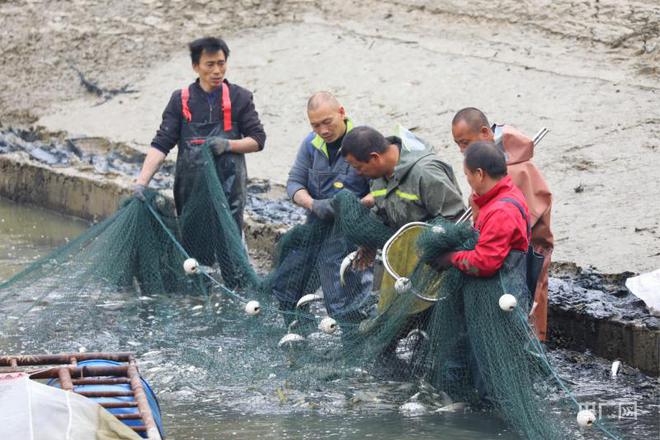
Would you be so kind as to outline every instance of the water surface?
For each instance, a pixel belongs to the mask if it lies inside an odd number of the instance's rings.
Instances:
[[[45,337],[30,335],[21,341],[7,340],[12,352],[25,348],[32,351],[76,351],[81,347],[96,351],[134,351],[138,353],[141,370],[159,396],[167,438],[195,440],[225,438],[248,439],[317,439],[401,439],[512,439],[519,438],[491,413],[473,410],[450,413],[435,412],[439,408],[427,403],[420,415],[405,415],[400,407],[419,391],[420,385],[377,380],[370,376],[336,379],[310,387],[298,384],[306,370],[293,371],[284,355],[275,348],[279,336],[257,340],[249,331],[240,333],[241,326],[225,315],[236,306],[231,300],[184,295],[135,296],[131,295],[96,296],[81,297],[82,305],[75,315],[78,323],[105,322],[115,325],[88,333],[75,332],[75,326],[58,328],[58,334]],[[566,379],[580,401],[604,405],[607,422],[626,438],[657,439],[660,432],[657,381],[625,366],[618,378],[609,378],[609,362],[584,353],[552,350],[550,355],[562,378]],[[88,223],[35,207],[19,205],[0,198],[0,280],[5,279],[31,262],[84,231]],[[617,418],[616,410],[618,403],[636,404],[637,417]],[[604,438],[596,431],[586,434],[586,438]],[[49,310],[47,298],[39,314]],[[551,401],[558,400],[556,396],[545,396]],[[57,309],[54,301],[49,308]]]

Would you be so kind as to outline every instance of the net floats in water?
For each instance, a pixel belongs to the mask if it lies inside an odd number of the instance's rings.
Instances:
[[[245,306],[245,310],[246,314],[250,316],[254,316],[258,315],[261,311],[261,307],[259,301],[254,300],[250,300]]]
[[[335,333],[338,328],[338,326],[337,321],[330,317],[326,317],[321,320],[321,321],[318,328],[324,333],[328,334],[332,334]]]
[[[183,264],[183,268],[186,274],[190,275],[198,273],[199,269],[199,264],[197,260],[193,258],[189,258],[185,260]]]
[[[503,294],[499,299],[498,303],[500,308],[504,311],[509,312],[513,311],[517,305],[517,300],[514,295],[508,294]]]
[[[577,418],[577,422],[580,427],[591,427],[596,419],[595,414],[590,410],[584,410],[578,411]]]

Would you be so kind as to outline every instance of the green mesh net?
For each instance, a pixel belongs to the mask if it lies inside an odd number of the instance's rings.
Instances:
[[[312,221],[294,227],[277,242],[272,272],[257,275],[230,211],[208,150],[190,201],[177,219],[165,198],[151,191],[144,201],[130,199],[111,217],[0,285],[0,347],[11,353],[71,351],[75,347],[104,351],[135,349],[147,357],[156,350],[164,367],[185,364],[186,383],[194,389],[220,383],[223,394],[253,392],[277,396],[282,405],[312,404],[309,393],[329,394],[372,387],[376,383],[411,383],[419,393],[436,396],[436,410],[465,403],[475,410],[486,407],[502,417],[523,437],[537,439],[594,437],[595,431],[577,430],[575,419],[579,404],[557,375],[527,322],[524,300],[525,285],[514,271],[483,279],[466,276],[454,268],[439,273],[426,263],[448,250],[473,249],[477,237],[468,225],[455,225],[442,220],[419,226],[412,241],[390,241],[395,234],[347,191],[335,197],[336,216],[333,222]],[[397,267],[399,277],[384,275],[378,292],[372,291],[373,270],[361,271],[335,258],[350,256],[359,246],[382,248],[389,243],[392,252],[384,255],[388,267]],[[520,300],[511,312],[503,311],[498,302],[505,293]],[[615,438],[599,420],[600,434]],[[328,297],[331,290],[342,295]]]

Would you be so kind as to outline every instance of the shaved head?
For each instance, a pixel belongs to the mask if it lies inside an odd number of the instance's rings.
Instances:
[[[494,137],[488,121],[483,112],[476,108],[472,107],[468,107],[457,112],[452,121],[452,133],[455,142],[463,153],[470,144],[477,141],[493,141]]]
[[[473,132],[477,132],[483,127],[490,127],[489,123],[484,113],[478,109],[473,107],[468,107],[458,111],[454,117],[452,121],[452,125],[456,125],[458,122],[463,121],[468,125]]]
[[[321,91],[312,95],[309,99],[307,105],[307,111],[313,111],[317,110],[320,106],[328,106],[334,110],[338,109],[342,106],[337,99],[329,92],[325,91]]]
[[[307,105],[307,113],[310,124],[315,133],[328,143],[334,142],[346,133],[347,130],[345,109],[332,94],[326,91],[321,91],[312,95],[309,99]]]

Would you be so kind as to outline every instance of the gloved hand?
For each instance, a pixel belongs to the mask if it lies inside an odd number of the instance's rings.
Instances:
[[[429,263],[430,266],[437,271],[441,272],[451,267],[452,266],[451,259],[453,255],[451,251],[440,256],[434,260]]]
[[[144,193],[146,189],[146,186],[141,184],[134,184],[132,190],[133,188],[133,197],[134,197],[144,202],[146,198]]]
[[[320,200],[314,200],[312,204],[311,211],[317,217],[322,220],[330,220],[334,218],[334,208],[332,205],[332,199],[322,199]]]
[[[207,140],[208,145],[212,152],[215,156],[219,156],[225,153],[230,151],[230,140],[219,137],[212,137]]]
[[[364,206],[368,208],[372,208],[375,204],[375,197],[370,193],[360,199],[360,203]]]

